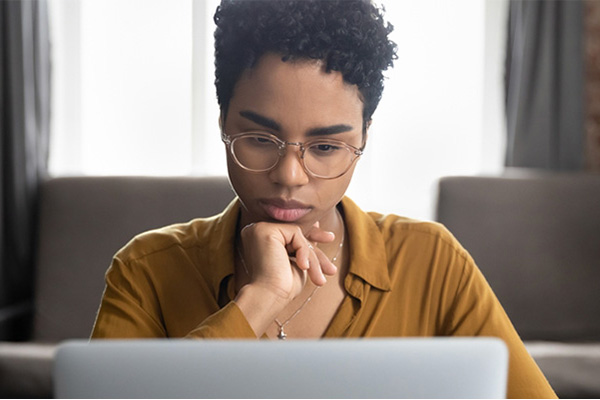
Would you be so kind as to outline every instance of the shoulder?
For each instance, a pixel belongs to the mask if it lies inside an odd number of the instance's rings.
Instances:
[[[185,253],[199,249],[206,251],[221,249],[234,233],[239,211],[239,203],[235,198],[225,209],[222,213],[211,217],[203,218],[197,218],[185,223],[179,223],[148,231],[138,234],[116,253],[116,258],[132,261],[168,253],[169,254]]]
[[[205,262],[211,257],[216,257],[211,255],[210,231],[215,229],[216,221],[212,218],[202,218],[183,223],[175,224],[147,231],[137,235],[115,254],[106,273],[106,283],[126,291],[139,300],[154,298],[156,292],[166,292],[177,286],[181,287],[182,282],[201,284],[205,281],[210,282],[212,276],[209,262]]]
[[[467,252],[453,235],[440,223],[428,221],[422,221],[393,214],[384,214],[376,212],[364,212],[353,202],[349,198],[345,197],[342,202],[350,235],[357,247],[356,252],[369,252],[372,257],[373,252],[384,252],[390,261],[409,258],[418,259],[420,264],[442,254],[445,256],[454,258],[459,257],[465,261],[470,257]]]
[[[437,222],[417,220],[392,214],[386,215],[374,212],[369,212],[368,214],[379,229],[385,242],[398,245],[419,245],[425,247],[446,247],[450,250],[464,257],[468,257],[468,253],[455,237],[445,226]]]
[[[421,221],[395,215],[384,215],[376,213],[368,213],[380,231],[384,244],[388,270],[394,286],[399,285],[403,286],[405,282],[411,282],[417,286],[419,281],[425,287],[435,288],[441,293],[445,288],[451,293],[456,293],[459,287],[469,280],[473,278],[473,274],[477,274],[477,267],[471,256],[446,227],[439,223],[428,221]]]
[[[208,232],[214,229],[217,222],[215,217],[209,218],[200,218],[192,220],[186,223],[179,223],[144,232],[137,235],[118,251],[115,257],[125,262],[138,260],[163,253],[169,253],[185,251],[195,248],[203,247],[207,245],[207,241],[210,236]]]
[[[455,302],[456,297],[463,295],[465,287],[477,287],[476,293],[482,294],[487,290],[483,277],[480,273],[473,258],[445,226],[437,222],[421,221],[394,215],[383,215],[376,213],[369,213],[374,222],[378,226],[384,242],[387,266],[392,288],[398,290],[412,293],[414,299],[420,300],[437,298],[436,306],[445,307]]]

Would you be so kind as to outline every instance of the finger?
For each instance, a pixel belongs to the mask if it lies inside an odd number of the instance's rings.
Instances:
[[[337,271],[337,267],[324,252],[319,249],[316,253],[321,270],[324,275],[333,276]]]
[[[295,261],[290,265],[293,267],[292,270],[293,274],[297,276],[300,279],[301,283],[301,288],[302,286],[303,288],[306,283],[307,279],[307,273],[306,271],[299,268],[297,268],[297,262]]]
[[[285,247],[289,254],[296,253],[305,247],[308,250],[314,250],[315,244],[310,242],[304,235],[300,227],[296,226],[295,227],[289,226],[281,226],[279,229]]]
[[[317,227],[313,227],[306,235],[306,237],[309,241],[317,243],[327,243],[332,242],[335,238],[335,234],[332,232],[323,230]]]
[[[296,264],[301,270],[306,271],[307,275],[315,285],[321,286],[326,283],[326,279],[322,271],[319,258],[317,254],[321,251],[305,239],[305,245],[296,251]]]
[[[258,223],[246,226],[241,230],[242,243],[246,257],[246,263],[251,264],[255,263],[263,265],[261,270],[271,275],[276,274],[282,265],[289,264],[289,255],[295,253],[298,246],[305,245],[306,241],[299,228],[290,230],[285,227],[288,232],[284,232],[282,228],[273,230],[273,224]],[[288,241],[297,242],[296,244],[288,243]],[[270,255],[265,258],[265,254]],[[308,265],[303,267],[307,269]],[[299,239],[294,237],[299,236]]]
[[[302,257],[298,255],[296,256],[290,256],[289,259],[291,263],[292,266],[295,266],[304,271],[308,270],[310,267],[310,262],[307,256]]]
[[[321,259],[325,264],[325,269],[328,274],[335,271],[335,267],[331,263],[325,255],[322,255],[320,260],[318,254],[322,254],[321,250],[319,249],[304,236],[300,228],[290,230],[284,228],[281,231],[287,243],[286,247],[290,253],[295,253],[295,262],[299,269],[305,271],[313,283],[318,286],[322,286],[327,282],[321,264]],[[321,230],[320,232],[316,232],[317,236],[327,232]],[[320,229],[316,225],[314,229]],[[333,233],[330,238],[334,238]]]
[[[316,221],[313,225],[305,234],[308,239],[315,242],[329,242],[333,240],[336,236],[332,232],[321,229],[319,221]]]
[[[312,252],[310,262],[310,267],[307,271],[307,274],[310,280],[317,286],[322,286],[328,281],[322,271],[321,265],[315,252]]]
[[[305,244],[301,248],[296,251],[296,263],[300,269],[304,270],[308,270],[313,267],[317,267],[319,263],[318,258],[315,253],[315,249],[314,245],[305,239]]]

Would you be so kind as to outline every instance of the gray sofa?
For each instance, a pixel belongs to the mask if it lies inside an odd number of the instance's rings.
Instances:
[[[204,178],[91,177],[72,178],[57,178],[46,181],[41,188],[39,231],[36,271],[35,297],[30,316],[32,328],[23,334],[21,342],[0,342],[0,397],[52,397],[51,367],[56,344],[62,340],[89,337],[104,287],[104,275],[114,253],[136,234],[146,230],[218,213],[235,197],[226,177]],[[0,311],[0,326],[10,324],[10,318],[24,318],[13,312]]]
[[[561,397],[600,397],[600,304],[598,297],[600,279],[600,176],[575,175],[515,174],[503,177],[446,178],[440,182],[438,218],[448,226],[471,252],[493,287],[531,351]],[[52,397],[51,367],[56,344],[65,339],[89,337],[104,285],[103,277],[113,254],[134,235],[145,230],[219,212],[234,197],[226,178],[79,177],[49,179],[42,187],[39,241],[36,270],[36,294],[31,315],[32,327],[22,342],[0,342],[0,397]],[[0,333],[12,313],[0,311]]]
[[[440,180],[437,208],[437,219],[447,226],[472,255],[498,297],[530,351],[560,397],[575,398],[600,398],[600,174],[564,173],[560,174],[514,169],[498,177],[450,177]]]

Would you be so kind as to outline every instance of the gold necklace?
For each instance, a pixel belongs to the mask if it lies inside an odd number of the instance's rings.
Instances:
[[[278,333],[277,337],[281,340],[286,340],[287,336],[284,330],[285,326],[296,317],[309,302],[320,287],[316,286],[309,296],[293,314],[282,323],[281,323],[276,317],[274,321],[278,327]],[[342,229],[342,237],[336,253],[331,261],[334,265],[340,255],[343,247],[344,239],[344,233],[345,229]],[[240,249],[237,246],[237,249],[242,265],[247,276],[250,278],[250,274]]]

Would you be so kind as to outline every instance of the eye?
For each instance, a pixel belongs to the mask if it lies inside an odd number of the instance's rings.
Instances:
[[[275,145],[275,143],[271,138],[259,136],[253,136],[244,139],[248,144],[254,146],[259,147],[270,146]]]
[[[310,150],[311,154],[318,156],[327,156],[332,155],[338,152],[343,148],[340,147],[330,143],[318,143],[310,146],[309,150]]]

